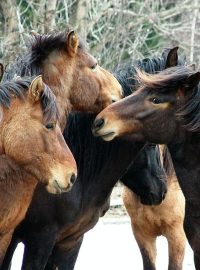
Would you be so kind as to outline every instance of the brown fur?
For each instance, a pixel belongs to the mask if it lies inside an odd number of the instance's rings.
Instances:
[[[19,224],[24,217],[31,200],[34,189],[37,183],[37,180],[29,175],[23,170],[13,161],[9,157],[5,155],[0,155],[0,168],[1,172],[0,181],[0,215],[0,266],[4,256],[11,239],[13,231],[18,224]]]
[[[165,200],[158,206],[149,206],[141,204],[138,198],[131,190],[124,186],[123,195],[123,200],[127,211],[131,219],[132,230],[142,254],[144,270],[151,270],[155,269],[156,253],[156,238],[161,235],[165,236],[167,239],[169,247],[169,270],[181,270],[184,256],[186,239],[183,227],[185,200],[179,185],[174,170],[173,173],[168,175],[168,190]],[[163,154],[164,149],[161,150]],[[168,170],[169,172],[169,165]]]
[[[12,233],[15,228],[21,221],[24,217],[32,197],[34,189],[38,181],[44,183],[48,191],[52,193],[58,193],[69,190],[73,183],[71,183],[71,176],[77,173],[76,164],[72,154],[65,142],[60,129],[56,123],[51,131],[44,126],[49,123],[46,122],[41,104],[41,95],[45,87],[40,77],[37,77],[30,86],[27,93],[21,93],[23,98],[19,98],[12,93],[10,102],[9,109],[4,106],[1,107],[0,138],[1,151],[0,162],[0,256],[0,266],[9,243]],[[2,87],[2,91],[5,89]]]

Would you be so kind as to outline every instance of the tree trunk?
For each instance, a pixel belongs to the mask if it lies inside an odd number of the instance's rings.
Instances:
[[[19,34],[18,20],[17,13],[17,5],[16,0],[6,0],[4,1],[0,1],[0,7],[2,14],[4,18],[2,30],[3,42],[3,51],[4,59],[6,59],[6,63],[7,62],[11,61],[14,56],[14,54],[16,54],[18,46],[19,42],[20,35]]]
[[[48,32],[54,29],[55,27],[55,16],[57,0],[47,0],[46,3],[45,17],[44,26],[44,32]]]
[[[80,34],[82,38],[86,39],[87,33],[88,24],[87,19],[88,12],[89,8],[90,0],[77,0],[73,6],[73,12],[71,16],[70,24],[77,29],[78,33]]]

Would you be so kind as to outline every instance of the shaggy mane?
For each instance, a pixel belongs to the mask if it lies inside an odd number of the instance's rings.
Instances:
[[[0,105],[9,108],[10,106],[11,99],[15,96],[21,99],[25,99],[26,95],[27,92],[30,86],[33,79],[34,78],[27,77],[23,77],[25,78],[17,78],[16,80],[8,81],[5,82],[0,85]],[[40,100],[43,113],[44,116],[46,121],[55,120],[57,120],[59,116],[58,109],[56,104],[56,100],[55,96],[50,89],[45,83],[45,87],[44,92],[43,92]]]
[[[34,34],[30,39],[27,46],[26,52],[18,57],[14,63],[8,67],[5,71],[4,78],[9,80],[13,78],[17,75],[21,77],[28,76],[41,75],[42,71],[42,62],[54,51],[64,50],[67,46],[67,37],[70,31],[69,29],[62,32],[51,32],[53,33],[38,35],[40,34]],[[79,38],[79,48],[84,50],[85,46],[83,42]]]

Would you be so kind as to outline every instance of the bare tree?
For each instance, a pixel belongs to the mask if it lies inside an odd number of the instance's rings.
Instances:
[[[54,29],[55,27],[55,18],[56,8],[57,0],[48,0],[50,1],[46,1],[45,15],[44,28],[44,32],[47,32]]]
[[[57,31],[66,29],[68,24],[77,29],[81,36],[86,39],[90,46],[92,52],[104,66],[111,69],[115,66],[124,61],[129,62],[136,58],[140,58],[155,54],[159,54],[163,47],[170,46],[179,46],[187,56],[188,61],[193,61],[200,65],[200,46],[198,43],[200,36],[200,4],[199,0],[126,0],[25,0],[5,0],[0,2],[0,20],[1,30],[0,49],[4,59],[8,59],[12,52],[17,52],[19,47],[23,49],[26,38],[31,29],[41,33],[47,32],[55,28]]]
[[[90,3],[90,0],[79,0],[74,3],[72,7],[72,13],[70,22],[77,30],[84,39],[86,39],[88,32],[88,15]]]

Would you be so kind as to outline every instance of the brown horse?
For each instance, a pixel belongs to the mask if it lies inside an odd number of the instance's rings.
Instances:
[[[137,195],[128,188],[129,187],[124,186],[123,195],[123,200],[127,211],[130,217],[133,233],[140,249],[143,260],[143,270],[155,270],[156,252],[156,238],[161,235],[165,236],[168,242],[169,256],[169,270],[181,270],[184,256],[186,239],[183,227],[184,214],[185,208],[185,200],[177,180],[169,153],[166,147],[160,145],[161,162],[163,163],[167,176],[167,184],[168,192],[163,202],[157,206],[151,206],[142,204]]]
[[[23,56],[18,58],[16,62],[8,69],[5,75],[9,79],[16,75],[23,76],[42,75],[44,81],[53,91],[57,98],[57,103],[61,117],[62,127],[64,128],[66,120],[66,116],[72,109],[76,110],[98,112],[111,103],[120,99],[122,94],[121,86],[113,75],[99,66],[96,59],[88,53],[83,43],[75,32],[67,30],[65,32],[40,35],[34,35],[31,41],[27,52]]]
[[[0,266],[2,262],[7,248],[14,229],[24,217],[31,200],[34,189],[38,181],[42,182],[50,193],[59,193],[69,191],[76,177],[77,171],[76,164],[72,154],[65,142],[60,129],[57,123],[58,117],[57,107],[55,101],[55,97],[47,86],[43,83],[41,75],[32,81],[28,78],[18,79],[15,81],[5,83],[0,86],[0,151],[0,212]]]
[[[149,75],[138,71],[138,77],[140,84],[140,88],[132,95],[115,104],[111,105],[98,115],[94,123],[93,130],[94,134],[102,136],[107,140],[112,140],[114,137],[129,134],[135,139],[146,140],[157,143],[167,143],[171,155],[178,180],[186,200],[184,226],[185,233],[194,252],[195,269],[200,269],[200,198],[200,172],[199,167],[200,157],[199,153],[200,145],[199,133],[200,129],[200,86],[198,85],[200,80],[200,72],[196,72],[187,67],[174,67],[155,75]]]

